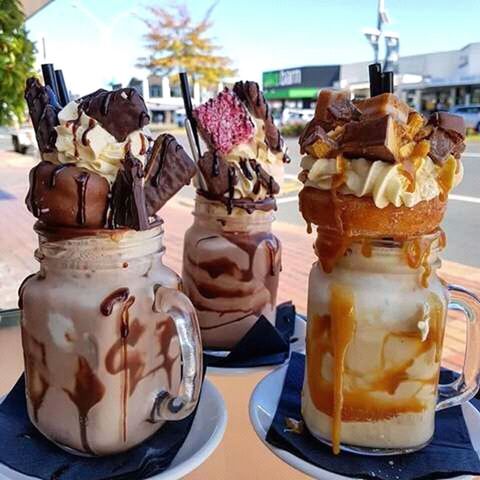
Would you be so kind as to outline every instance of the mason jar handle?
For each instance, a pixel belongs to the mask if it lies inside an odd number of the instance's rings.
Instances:
[[[464,403],[473,398],[479,389],[480,383],[480,299],[477,295],[462,287],[457,285],[448,285],[448,289],[450,294],[449,310],[462,312],[466,321],[466,345],[464,361],[462,371],[458,378],[452,382],[447,384],[439,384],[439,400],[437,404],[436,411],[441,410]]]
[[[155,296],[153,310],[158,313],[168,315],[175,324],[180,346],[182,365],[182,375],[181,382],[177,396],[165,390],[161,390],[155,398],[150,418],[151,422],[178,420],[185,418],[193,411],[197,403],[201,389],[203,371],[202,360],[202,345],[198,321],[195,309],[186,295],[175,289],[158,286],[155,290]]]

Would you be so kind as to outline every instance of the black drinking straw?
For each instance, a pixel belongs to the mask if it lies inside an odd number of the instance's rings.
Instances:
[[[382,93],[382,81],[381,66],[378,62],[373,64],[369,65],[369,70],[370,92],[370,96],[373,97],[378,95]]]
[[[201,155],[200,145],[196,123],[196,122],[193,116],[193,108],[190,91],[187,73],[185,72],[180,72],[179,75],[180,82],[183,100],[186,113],[186,116],[190,123],[196,146],[199,159]]]
[[[53,64],[42,64],[41,66],[44,83],[50,87],[56,96],[57,100],[59,100],[59,92],[55,72]]]
[[[394,91],[394,75],[393,71],[382,72],[382,93],[393,93]]]
[[[55,75],[57,83],[59,95],[59,101],[61,105],[61,106],[65,106],[69,101],[69,97],[67,88],[65,82],[62,70],[55,70]]]

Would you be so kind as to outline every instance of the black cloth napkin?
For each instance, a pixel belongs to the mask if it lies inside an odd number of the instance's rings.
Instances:
[[[190,430],[196,411],[183,420],[168,422],[154,435],[138,446],[124,453],[103,457],[90,458],[73,455],[59,448],[48,440],[33,426],[28,418],[25,395],[25,382],[23,374],[14,387],[0,406],[0,462],[21,473],[47,480],[140,480],[166,470],[183,444]]]
[[[231,351],[225,356],[219,356],[214,354],[204,353],[204,363],[208,366],[226,368],[242,368],[277,365],[282,363],[290,356],[290,343],[294,330],[296,313],[294,305],[290,302],[286,302],[277,306],[275,327],[262,315]]]
[[[472,445],[462,413],[461,407],[453,407],[436,413],[435,435],[431,443],[423,449],[412,454],[379,457],[365,456],[342,451],[339,455],[333,455],[330,447],[318,441],[304,428],[302,433],[295,433],[286,427],[285,422],[286,417],[301,421],[301,390],[303,385],[305,356],[297,353],[293,353],[287,370],[282,392],[275,416],[266,438],[269,443],[276,447],[287,451],[325,470],[349,477],[382,480],[401,480],[426,479],[430,480],[454,477],[460,475],[480,475],[480,460]],[[476,401],[476,408],[480,408],[480,402]]]

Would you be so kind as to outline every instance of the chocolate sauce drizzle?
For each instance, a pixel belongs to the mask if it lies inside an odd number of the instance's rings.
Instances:
[[[92,454],[94,453],[91,449],[89,444],[87,435],[88,417],[89,412],[95,405],[101,401],[105,394],[105,387],[96,375],[85,358],[81,356],[78,359],[78,368],[75,377],[75,384],[73,392],[66,389],[64,390],[78,409],[81,441],[82,447],[85,452]]]
[[[82,135],[81,141],[84,146],[88,146],[90,145],[90,141],[87,137],[88,133],[96,126],[96,123],[94,119],[90,118],[89,121],[88,127],[85,130]]]
[[[86,194],[88,181],[90,177],[89,172],[83,172],[74,179],[77,185],[77,192],[78,200],[77,215],[76,220],[79,225],[84,225],[86,222]]]
[[[22,325],[21,331],[24,355],[26,375],[26,390],[33,412],[34,421],[38,422],[38,413],[49,387],[49,383],[40,370],[47,371],[46,352],[45,345],[36,339],[26,331]]]
[[[29,211],[35,216],[33,217],[38,217],[40,212],[37,204],[35,199],[36,197],[35,193],[37,181],[37,169],[39,168],[39,164],[30,170],[29,177],[29,188],[25,202]]]
[[[105,316],[110,316],[113,310],[114,305],[119,302],[124,303],[128,298],[130,294],[128,287],[124,287],[116,290],[111,293],[102,301],[100,305],[100,309],[101,313]]]
[[[49,188],[51,189],[55,187],[56,185],[56,181],[57,177],[64,169],[75,165],[71,163],[65,163],[67,164],[62,164],[55,167],[52,171],[49,182]]]
[[[242,172],[245,177],[249,180],[253,180],[253,175],[247,163],[249,161],[246,159],[240,159],[239,164]]]
[[[234,166],[230,166],[228,170],[228,200],[226,205],[228,214],[231,214],[233,210],[234,190],[234,188],[237,182],[237,178],[235,168]]]

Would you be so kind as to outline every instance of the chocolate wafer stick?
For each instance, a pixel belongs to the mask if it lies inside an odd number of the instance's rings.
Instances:
[[[42,64],[41,66],[44,83],[45,85],[50,87],[56,96],[57,100],[60,98],[55,72],[53,64]]]
[[[61,105],[61,106],[65,106],[69,101],[69,97],[67,88],[65,82],[62,70],[55,70],[55,75],[58,88],[58,92],[59,94],[58,99]]]
[[[370,92],[370,96],[373,97],[378,95],[382,93],[381,65],[378,62],[373,64],[369,65],[369,70]]]

